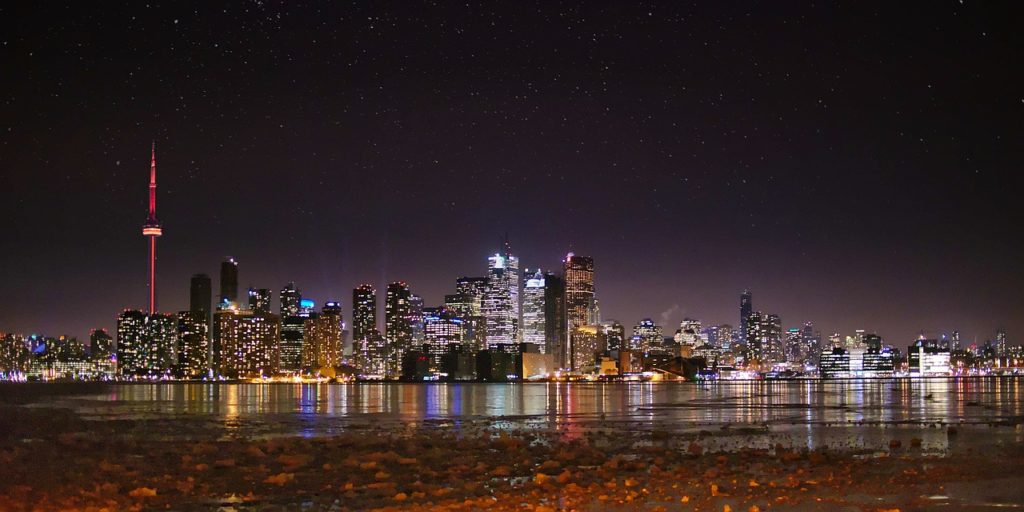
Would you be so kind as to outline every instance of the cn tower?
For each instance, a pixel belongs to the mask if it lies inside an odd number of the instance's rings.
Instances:
[[[155,273],[156,259],[156,238],[162,235],[162,230],[161,225],[156,216],[156,175],[155,140],[152,145],[149,190],[149,206],[147,219],[142,230],[143,235],[149,239],[149,314],[155,314],[157,309],[156,300],[156,277]]]

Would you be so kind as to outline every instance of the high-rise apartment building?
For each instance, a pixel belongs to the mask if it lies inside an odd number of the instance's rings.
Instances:
[[[353,346],[353,355],[356,367],[361,369],[364,374],[373,375],[383,375],[386,371],[387,350],[386,344],[377,327],[377,298],[375,288],[369,284],[362,284],[354,289],[352,302],[353,314],[352,322]]]
[[[175,353],[177,346],[177,319],[175,315],[149,314],[136,310],[127,310],[118,315],[117,328],[117,358],[120,371],[126,375],[158,375],[170,373],[175,363]]]
[[[781,319],[778,315],[765,313],[758,311],[753,311],[748,315],[746,329],[747,338],[746,343],[746,361],[748,365],[759,365],[766,367],[783,360],[783,349]]]
[[[280,333],[281,325],[280,318],[276,314],[242,310],[232,307],[222,309],[214,315],[220,338],[215,351],[216,368],[220,375],[231,378],[244,378],[276,375],[280,369]]]
[[[341,365],[343,348],[343,319],[341,303],[335,302],[326,302],[319,315],[313,316],[306,320],[304,328],[304,339],[302,359],[302,366],[314,370],[325,368],[333,368]]]
[[[211,347],[210,340],[209,324],[206,317],[206,312],[202,310],[196,311],[179,311],[178,318],[178,326],[177,373],[182,376],[194,378],[204,375],[210,367],[209,356]]]
[[[413,335],[412,314],[410,300],[412,295],[408,286],[405,282],[399,281],[388,284],[385,300],[385,331],[384,335],[387,341],[386,364],[386,375],[390,378],[396,378],[400,375],[402,357],[413,348]]]

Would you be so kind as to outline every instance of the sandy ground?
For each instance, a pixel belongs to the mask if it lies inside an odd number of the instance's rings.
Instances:
[[[1024,507],[1024,432],[1011,422],[979,426],[917,426],[886,431],[889,442],[881,449],[865,449],[855,442],[809,451],[778,440],[799,439],[789,434],[776,435],[767,428],[722,428],[688,434],[646,429],[642,424],[599,421],[570,431],[556,428],[506,429],[509,418],[485,418],[462,422],[364,422],[335,435],[317,437],[225,435],[225,431],[197,426],[189,420],[86,421],[66,410],[7,403],[0,407],[0,511],[87,510],[221,510],[226,511],[317,510],[713,510],[717,511],[790,510],[989,510]],[[843,426],[852,438],[867,427]],[[936,437],[948,439],[934,450]]]

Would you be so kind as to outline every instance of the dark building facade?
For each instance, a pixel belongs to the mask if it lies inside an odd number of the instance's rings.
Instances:
[[[189,311],[193,313],[199,313],[204,317],[208,327],[211,323],[213,310],[212,303],[212,286],[210,277],[205,274],[196,274],[191,277],[190,284],[190,296]]]
[[[220,289],[219,302],[238,302],[238,263],[232,258],[228,258],[221,263],[220,274]]]

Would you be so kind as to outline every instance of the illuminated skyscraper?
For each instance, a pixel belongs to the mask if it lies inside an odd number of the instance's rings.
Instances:
[[[116,343],[118,364],[121,372],[126,375],[159,375],[168,373],[173,369],[177,342],[177,318],[173,315],[155,314],[149,315],[139,310],[126,310],[118,316],[117,327],[117,339]]]
[[[527,268],[523,290],[523,301],[522,314],[523,318],[522,333],[522,340],[524,344],[534,345],[540,353],[545,353],[547,348],[546,340],[545,309],[545,277],[543,272],[539,269],[532,273]]]
[[[280,306],[279,311],[282,318],[294,316],[298,316],[301,305],[302,296],[300,291],[296,286],[294,282],[290,282],[282,288],[280,295]]]
[[[149,297],[149,307],[148,311],[151,316],[157,312],[156,271],[156,238],[162,236],[162,227],[156,215],[156,174],[155,151],[155,141],[152,146],[151,155],[151,164],[149,186],[149,205],[147,219],[143,226],[143,234],[149,241],[149,283],[148,287]]]
[[[597,354],[605,348],[603,333],[599,326],[593,325],[586,325],[575,328],[571,333],[572,347],[572,352],[570,355],[570,368],[575,371],[579,371],[587,367],[595,365],[597,360]]]
[[[511,254],[509,245],[506,239],[504,252],[488,257],[488,284],[483,303],[483,312],[486,322],[486,346],[493,349],[499,345],[509,345],[520,341],[520,331],[519,273],[518,258]]]
[[[747,356],[746,360],[748,365],[760,365],[766,369],[772,364],[783,360],[783,351],[781,319],[778,315],[763,313],[759,311],[753,311],[748,315],[746,330],[747,337],[746,346]]]
[[[303,367],[315,370],[340,366],[342,362],[343,338],[343,321],[341,304],[337,302],[326,302],[319,315],[309,318],[305,324],[305,338],[303,347],[302,362]]]
[[[300,298],[294,314],[282,318],[280,354],[281,352],[281,371],[296,372],[302,369],[302,356],[305,339],[305,322],[311,318],[315,318],[318,314],[314,311],[315,305],[314,301]],[[281,308],[287,311],[292,311],[290,304],[287,308]]]
[[[437,308],[424,308],[424,345],[430,359],[429,366],[431,372],[437,374],[440,370],[443,356],[456,347],[463,345],[463,320],[453,312],[442,306]]]
[[[407,284],[401,281],[388,284],[385,302],[385,337],[387,341],[386,366],[386,376],[396,378],[400,375],[402,356],[412,349],[413,337],[410,299],[412,295]]]
[[[189,311],[178,312],[178,326],[177,374],[186,377],[198,377],[204,375],[210,367],[209,358],[210,348],[209,324],[204,311]]]
[[[566,332],[568,338],[566,346],[567,356],[570,358],[579,351],[572,347],[573,332],[580,327],[589,325],[595,316],[595,302],[594,263],[592,257],[578,256],[569,252],[563,262],[565,285],[565,302],[567,327]]]
[[[352,302],[353,314],[352,322],[353,344],[353,355],[355,359],[355,365],[362,370],[364,374],[383,375],[386,370],[387,351],[386,346],[377,328],[377,298],[375,288],[369,284],[362,284],[354,289]]]
[[[487,290],[488,279],[484,277],[460,277],[456,283],[456,294],[452,296],[446,296],[446,305],[454,310],[458,316],[464,320],[464,336],[470,352],[476,352],[486,347],[486,336],[487,328],[486,319],[483,314],[483,305]]]
[[[240,310],[232,307],[220,310],[215,315],[215,321],[218,325],[220,334],[219,353],[217,359],[219,374],[231,378],[270,376],[277,374],[280,369],[280,317],[270,313],[259,313],[249,310]]]
[[[232,303],[237,303],[238,299],[238,264],[234,259],[229,257],[222,262],[220,272],[220,291],[219,302],[223,303],[227,302]]]

